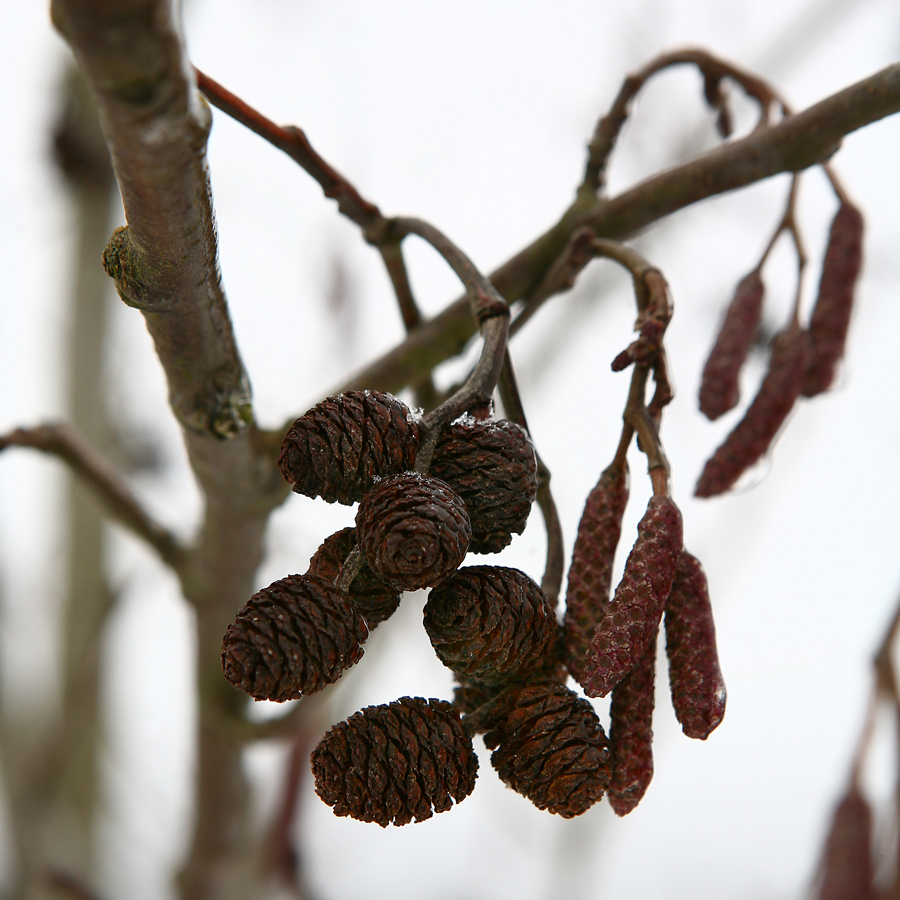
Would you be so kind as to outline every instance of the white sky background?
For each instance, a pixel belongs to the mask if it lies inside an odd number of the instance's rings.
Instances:
[[[690,496],[702,464],[741,413],[710,425],[695,409],[699,375],[722,305],[756,261],[781,210],[788,183],[782,179],[678,213],[643,236],[637,245],[667,275],[677,308],[667,341],[678,395],[662,423],[689,546],[709,574],[729,702],[724,724],[705,743],[687,740],[673,717],[663,664],[658,678],[654,781],[637,811],[619,821],[605,803],[570,823],[540,812],[500,784],[484,753],[477,790],[458,809],[419,825],[385,830],[336,817],[308,791],[300,824],[311,877],[322,897],[508,898],[798,898],[807,890],[833,803],[842,789],[870,688],[869,662],[899,594],[900,413],[893,390],[900,283],[897,153],[898,117],[849,136],[834,165],[867,218],[864,274],[840,388],[797,409],[760,484],[736,496],[701,503]],[[771,80],[798,110],[896,60],[900,46],[900,7],[892,0],[801,2],[483,2],[192,2],[185,20],[193,62],[274,120],[301,125],[316,148],[385,212],[430,219],[488,272],[552,224],[574,196],[591,130],[628,72],[662,50],[700,44]],[[400,340],[403,329],[377,255],[294,163],[216,112],[209,151],[225,283],[260,422],[269,427],[311,406],[351,371]],[[101,864],[107,897],[161,898],[186,836],[190,714],[190,622],[171,580],[131,538],[115,532],[113,572],[125,592],[109,628],[110,814],[103,838],[117,861]],[[8,13],[0,41],[0,70],[7,85],[0,204],[0,431],[61,415],[72,210],[47,154],[58,79],[66,53],[40,3]],[[610,373],[609,360],[629,342],[634,307],[624,275],[594,263],[572,295],[554,299],[511,345],[534,438],[550,469],[569,549],[585,497],[615,448],[629,375]],[[0,595],[4,601],[3,678],[21,706],[38,699],[16,690],[28,677],[48,685],[63,540],[60,528],[61,467],[23,450],[0,458]],[[165,475],[135,484],[160,520],[187,534],[200,512],[141,316],[114,301],[114,345],[109,351],[110,403],[131,426],[162,441],[171,464]],[[612,192],[717,140],[698,77],[688,69],[659,77],[646,89],[611,166]],[[416,594],[370,640],[366,657],[341,683],[334,719],[405,694],[450,697],[451,679],[433,655],[419,622],[425,594]],[[274,516],[259,586],[303,568],[323,536],[353,521],[348,509],[294,496]],[[820,173],[802,179],[800,212],[811,260],[805,295],[808,310],[834,202]],[[459,293],[454,278],[429,250],[408,241],[413,284],[423,310],[433,314]],[[793,265],[786,243],[766,267],[768,325],[782,326],[793,294]],[[492,562],[520,567],[539,581],[545,548],[538,513],[525,533]],[[644,462],[635,452],[620,568],[649,494]],[[337,329],[327,300],[336,260],[343,265],[357,312]],[[282,754],[271,745],[249,754],[248,767],[271,800]],[[873,796],[884,798],[896,772],[883,747],[869,773]],[[164,679],[149,647],[162,639],[172,648]],[[745,396],[751,396],[762,370],[756,363],[747,372]]]

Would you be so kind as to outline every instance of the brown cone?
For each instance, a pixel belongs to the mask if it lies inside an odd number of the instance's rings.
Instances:
[[[451,425],[442,435],[435,448],[430,470],[431,474],[449,484],[464,500],[470,516],[473,535],[469,550],[476,553],[497,553],[509,544],[513,533],[523,533],[537,490],[537,465],[533,447],[525,431],[508,420],[491,421],[466,418]]]
[[[363,556],[376,577],[400,590],[413,590],[436,585],[456,571],[466,555],[471,533],[468,513],[460,497],[445,483],[431,476],[409,472],[380,481],[366,496],[360,504],[356,515],[357,539]]]
[[[610,804],[617,816],[625,816],[638,805],[651,781],[653,773],[652,734],[657,637],[655,632],[650,643],[642,657],[623,680],[618,683],[613,690],[610,711],[610,763],[613,772],[607,793]]]
[[[351,607],[335,585],[314,575],[291,575],[272,584],[252,597],[228,627],[223,640],[222,663],[226,678],[235,686],[255,698],[281,702],[317,692],[340,677],[345,669],[359,661],[363,654],[362,642],[368,637],[365,622]]]
[[[592,638],[584,670],[584,687],[588,696],[605,696],[632,668],[644,654],[651,640],[655,638],[666,600],[670,592],[683,542],[681,513],[670,497],[654,496],[650,501],[646,512],[638,526],[638,537],[628,557],[622,579],[616,589],[614,598]]]
[[[339,816],[350,816],[360,821],[375,822],[383,827],[427,820],[435,813],[450,810],[453,801],[460,802],[472,792],[477,774],[478,762],[471,739],[463,727],[457,709],[443,700],[405,697],[386,705],[368,707],[333,727],[314,750],[311,759],[317,795]]]
[[[698,560],[683,549],[679,560],[675,577],[665,610],[666,650],[669,662],[669,678],[673,708],[686,736],[703,740],[721,723],[725,713],[726,693],[717,655],[715,629],[706,576]]]
[[[351,605],[363,616],[370,631],[393,614],[399,606],[400,596],[396,589],[376,578],[367,564],[363,563],[359,572],[351,583],[347,597]],[[308,574],[314,574],[336,584],[346,557],[357,545],[355,528],[347,527],[326,538],[310,560]]]
[[[484,736],[485,745],[494,750],[491,760],[500,777],[508,786],[530,799],[537,807],[568,818],[580,815],[602,798],[610,779],[606,736],[591,704],[561,684],[543,684],[509,688],[505,693],[489,731]]]
[[[500,684],[525,679],[537,671],[553,665],[559,654],[559,629],[553,609],[540,587],[525,574],[515,569],[496,566],[474,566],[461,569],[430,592],[424,612],[424,625],[436,653],[443,663],[464,678],[488,684]]]
[[[594,632],[605,614],[609,603],[613,563],[620,536],[622,520],[629,493],[627,464],[608,466],[588,496],[579,526],[569,573],[564,624],[566,661],[569,670],[579,683],[583,682],[583,672],[587,651]]]
[[[374,391],[350,391],[325,400],[296,420],[286,434],[279,459],[279,466],[294,492],[348,505],[361,500],[377,478],[399,473],[413,468],[419,441],[419,429],[406,405],[390,395]]]

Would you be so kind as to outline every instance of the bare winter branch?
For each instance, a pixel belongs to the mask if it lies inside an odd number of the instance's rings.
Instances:
[[[59,458],[88,483],[112,516],[127,528],[152,546],[169,566],[178,571],[185,558],[185,549],[171,533],[152,519],[136,497],[107,461],[71,426],[60,423],[44,425],[28,429],[21,428],[0,437],[0,451],[12,446],[29,447]]]

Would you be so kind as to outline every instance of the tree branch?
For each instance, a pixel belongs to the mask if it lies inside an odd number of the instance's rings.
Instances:
[[[171,533],[152,519],[132,492],[107,461],[71,426],[62,423],[44,425],[29,429],[18,429],[0,437],[0,451],[12,446],[29,447],[59,458],[88,483],[113,518],[151,545],[168,565],[178,572],[185,559],[185,549]]]
[[[577,200],[556,224],[488,277],[509,304],[528,295],[579,228],[588,227],[598,236],[622,241],[659,219],[702,200],[786,172],[798,171],[827,160],[838,148],[844,135],[900,111],[900,64],[895,64],[829,97],[802,112],[643,181],[631,189],[609,200]],[[424,371],[461,352],[475,331],[468,317],[467,301],[463,296],[409,335],[405,341],[349,378],[335,393],[363,387],[397,392]]]

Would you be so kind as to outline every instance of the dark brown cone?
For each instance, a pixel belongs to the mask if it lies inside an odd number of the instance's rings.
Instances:
[[[291,575],[256,593],[237,614],[234,623],[228,626],[223,639],[222,662],[225,675],[230,682],[256,699],[282,702],[314,693],[338,679],[345,669],[359,661],[364,652],[361,644],[367,637],[366,624],[334,584],[314,575]]]
[[[561,684],[543,684],[510,688],[506,691],[491,728],[484,736],[486,746],[495,750],[490,760],[504,783],[533,802],[537,807],[568,818],[580,815],[602,798],[610,779],[606,735],[590,703]]]
[[[337,816],[350,816],[360,821],[375,822],[383,827],[427,820],[435,813],[450,810],[453,801],[459,803],[473,791],[479,763],[471,739],[463,727],[456,709],[444,700],[405,697],[386,705],[368,707],[330,729],[313,752],[311,760],[316,792]]]
[[[579,526],[569,573],[564,624],[566,663],[573,676],[582,684],[584,663],[592,635],[604,616],[609,603],[613,563],[620,536],[622,520],[629,493],[627,463],[620,466],[613,464],[602,473],[598,482],[589,494]]]
[[[666,650],[669,663],[669,678],[673,708],[686,736],[704,741],[720,723],[725,713],[726,693],[717,655],[715,632],[706,576],[698,560],[683,549],[680,557],[672,587],[665,610]]]
[[[453,704],[459,711],[461,715],[467,715],[473,713],[490,700],[497,696],[502,689],[499,685],[489,686],[476,681],[458,678],[458,683],[454,690],[454,697]]]
[[[447,484],[431,476],[409,472],[380,481],[368,494],[359,505],[356,518],[357,538],[362,554],[375,576],[400,590],[413,590],[436,585],[456,571],[466,555],[471,535],[470,521],[463,501]]]
[[[679,510],[670,497],[653,496],[638,527],[638,537],[628,557],[622,579],[603,619],[593,635],[586,660],[583,685],[588,696],[605,696],[641,658],[656,635],[666,600],[670,592],[683,542],[682,518]]]
[[[424,610],[424,625],[436,653],[443,663],[464,678],[488,684],[501,684],[528,678],[533,672],[552,666],[559,656],[559,628],[552,606],[538,585],[525,574],[515,569],[496,566],[474,566],[461,569],[432,590]]]
[[[645,793],[653,775],[652,734],[657,637],[655,632],[650,643],[641,659],[613,690],[610,711],[610,764],[612,772],[608,793],[610,805],[618,816],[625,816],[636,807]]]
[[[442,435],[435,448],[429,473],[448,483],[464,500],[470,516],[473,535],[469,550],[476,553],[497,553],[511,542],[513,533],[523,533],[537,490],[537,465],[533,447],[525,431],[508,420],[491,421],[466,418],[451,425]]]
[[[854,784],[847,792],[835,810],[825,849],[824,871],[819,900],[874,900],[873,873],[871,854],[872,830],[872,817],[869,805]]]
[[[812,356],[803,387],[803,394],[809,398],[823,392],[832,384],[836,365],[843,356],[852,309],[855,286],[861,266],[864,223],[861,213],[849,203],[842,203],[833,220],[823,266],[817,299],[811,316],[809,328],[812,348]]]
[[[801,390],[809,359],[809,336],[807,332],[794,325],[774,338],[769,368],[757,395],[741,421],[707,462],[695,488],[695,497],[710,497],[723,493],[732,487],[744,472],[765,454],[791,410]]]
[[[704,368],[699,395],[699,408],[711,421],[716,419],[736,406],[739,399],[739,374],[758,329],[761,316],[764,288],[760,272],[758,268],[746,276],[738,285]]]
[[[374,391],[351,391],[326,399],[297,419],[286,434],[279,459],[279,466],[294,492],[348,505],[361,500],[377,478],[399,473],[413,468],[419,441],[419,429],[406,405],[390,395]]]
[[[349,587],[347,598],[354,609],[364,617],[370,631],[393,614],[399,606],[401,597],[397,590],[376,578],[365,562]],[[308,574],[314,574],[336,584],[346,557],[357,545],[355,528],[347,527],[326,538],[310,560]]]

